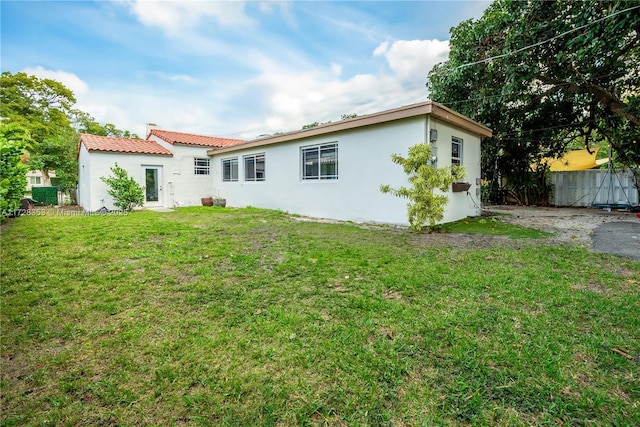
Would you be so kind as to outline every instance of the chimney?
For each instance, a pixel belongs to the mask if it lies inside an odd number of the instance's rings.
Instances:
[[[150,132],[154,129],[159,129],[159,125],[158,127],[155,123],[147,123],[146,128],[146,138],[148,138],[150,134]]]

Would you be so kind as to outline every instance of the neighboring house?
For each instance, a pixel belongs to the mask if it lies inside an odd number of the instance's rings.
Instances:
[[[465,180],[472,185],[467,191],[449,193],[443,223],[481,214],[480,201],[480,138],[492,136],[491,130],[438,103],[428,101],[310,128],[209,150],[212,160],[213,187],[226,200],[228,206],[244,207],[249,206],[278,209],[306,216],[363,222],[407,224],[407,200],[380,192],[380,184],[388,184],[395,188],[408,185],[407,176],[399,165],[392,163],[390,156],[394,153],[406,156],[410,146],[421,143],[429,143],[433,146],[434,166],[463,165],[466,169]]]
[[[164,207],[200,205],[200,198],[213,194],[210,158],[207,154],[208,149],[236,144],[244,141],[161,130],[149,125],[147,140],[118,138],[82,134],[78,151],[79,173],[78,204],[86,211],[95,211],[103,208],[114,209],[113,199],[107,193],[108,187],[100,178],[112,175],[111,169],[116,163],[125,170],[145,188],[145,207]]]
[[[27,183],[26,192],[31,192],[33,187],[39,187],[46,186],[45,180],[41,170],[34,171],[29,171],[26,175],[27,179]],[[55,171],[49,171],[49,178],[55,178],[56,176]]]

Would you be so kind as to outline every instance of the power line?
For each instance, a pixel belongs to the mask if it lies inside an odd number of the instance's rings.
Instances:
[[[513,55],[550,42],[569,34],[580,30],[592,25],[610,18],[622,13],[640,8],[640,5],[636,6],[612,13],[604,17],[598,19],[594,21],[572,29],[564,32],[558,35],[537,43],[517,49],[513,51],[472,62],[460,65],[452,69],[454,70],[491,61],[495,59],[498,59]]]

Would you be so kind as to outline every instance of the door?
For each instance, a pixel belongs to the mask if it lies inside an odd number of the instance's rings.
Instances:
[[[162,177],[162,166],[143,166],[145,181],[145,201],[144,205],[152,207],[155,206],[163,206]]]

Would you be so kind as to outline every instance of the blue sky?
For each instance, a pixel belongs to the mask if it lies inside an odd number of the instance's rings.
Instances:
[[[160,1],[1,1],[1,42],[0,61],[2,71],[24,72],[60,81],[74,91],[78,102],[76,107],[89,113],[102,123],[109,122],[144,136],[146,123],[152,122],[165,129],[219,136],[250,139],[262,134],[294,130],[314,121],[337,121],[342,114],[366,114],[429,99],[425,86],[428,71],[435,64],[447,58],[449,29],[466,19],[480,17],[490,1]]]

